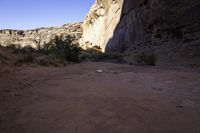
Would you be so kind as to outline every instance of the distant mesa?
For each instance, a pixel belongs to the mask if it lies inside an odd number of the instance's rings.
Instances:
[[[75,43],[78,43],[82,35],[82,26],[81,28],[82,23],[80,22],[81,23],[76,23],[66,24],[62,26],[58,27],[50,27],[44,28],[44,27],[31,30],[14,30],[10,29],[0,30],[0,45],[3,46],[14,45],[23,47],[30,46],[34,48],[37,48],[38,46],[42,46],[50,41],[56,37],[54,36],[62,37],[64,38],[69,35],[73,37]]]

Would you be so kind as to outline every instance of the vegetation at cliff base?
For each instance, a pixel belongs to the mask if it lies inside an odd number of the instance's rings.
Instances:
[[[82,51],[81,58],[82,60],[89,61],[97,61],[95,62],[102,61],[109,61],[113,62],[122,63],[123,61],[123,57],[121,53],[111,52],[113,53],[106,53],[102,52],[102,49],[98,46],[94,46],[90,48],[89,48],[86,50]]]
[[[136,55],[135,56],[135,60],[137,64],[142,65],[150,65],[155,66],[156,64],[156,58],[154,54],[152,53],[148,53],[142,52]]]
[[[0,54],[0,65],[4,62],[5,58],[4,56]]]
[[[58,59],[63,60],[69,61],[72,62],[78,62],[76,63],[80,62],[80,61],[79,54],[80,56],[81,48],[77,45],[79,44],[73,44],[73,38],[72,40],[71,36],[67,36],[66,40],[65,38],[64,40],[56,36],[55,39],[51,40],[49,43],[44,45],[43,49],[40,49],[40,51],[48,55],[53,54],[51,55],[55,55]]]
[[[36,49],[33,48],[29,46],[24,47],[20,47],[13,45],[9,45],[7,48],[11,50],[14,55],[12,56],[16,58],[11,60],[15,66],[19,66],[25,64],[37,64],[43,66],[61,66],[65,65],[69,63],[78,63],[82,62],[93,61],[97,62],[100,61],[118,63],[127,63],[131,64],[128,62],[130,61],[125,58],[127,56],[123,53],[115,52],[108,52],[106,53],[102,52],[102,48],[98,46],[94,46],[85,50],[81,48],[78,44],[74,44],[73,41],[74,38],[70,36],[63,37],[59,37],[57,36],[49,42]],[[156,63],[156,59],[155,55],[151,53],[151,54],[143,52],[140,53],[134,56],[134,62],[136,62],[132,64],[141,65],[155,65]],[[0,65],[4,61],[4,57],[0,54]]]

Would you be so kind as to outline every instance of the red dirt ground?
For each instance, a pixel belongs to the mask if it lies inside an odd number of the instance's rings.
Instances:
[[[139,67],[126,65],[107,63],[83,63],[75,65],[70,65],[62,68],[50,67],[30,67],[18,68],[13,72],[0,77],[0,133],[200,133],[200,73],[188,70],[168,70],[159,68],[145,67]],[[100,69],[104,71],[101,73],[96,71]]]

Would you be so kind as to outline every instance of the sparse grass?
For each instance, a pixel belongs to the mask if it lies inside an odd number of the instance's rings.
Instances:
[[[137,64],[142,65],[150,65],[155,66],[156,64],[156,58],[154,54],[152,53],[148,53],[142,52],[142,53],[135,55],[135,60]]]

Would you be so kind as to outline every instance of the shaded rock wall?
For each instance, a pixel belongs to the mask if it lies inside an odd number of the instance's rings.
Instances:
[[[36,29],[32,30],[0,30],[0,45],[3,46],[7,46],[12,44],[17,45],[24,47],[26,46],[30,46],[34,48],[38,48],[38,46],[41,46],[45,44],[46,43],[50,42],[51,39],[55,38],[55,36],[63,37],[64,38],[69,35],[73,37],[74,37],[74,42],[78,43],[82,35],[82,26],[81,28],[82,23],[76,23],[72,24],[66,24],[60,27],[41,28]]]
[[[194,57],[199,59],[200,53],[200,0],[132,0],[97,0],[91,9],[83,25],[83,37],[82,42],[85,46],[89,46],[98,45],[102,47],[104,51],[111,52],[111,51],[126,52],[135,54],[144,51],[153,52],[158,58],[158,60],[173,60],[184,58],[184,59],[188,58],[192,59]],[[98,6],[103,11],[103,15],[98,15],[94,18],[90,17],[97,13]]]

